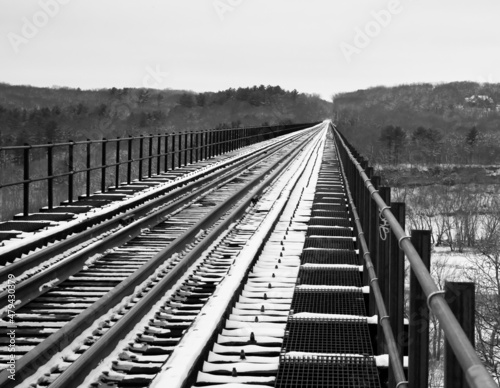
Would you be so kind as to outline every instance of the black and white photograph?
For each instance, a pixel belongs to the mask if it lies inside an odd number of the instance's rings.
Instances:
[[[500,0],[0,0],[0,388],[499,388],[500,373]]]

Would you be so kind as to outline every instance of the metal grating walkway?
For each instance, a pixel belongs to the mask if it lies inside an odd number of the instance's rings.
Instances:
[[[217,336],[206,359],[197,374],[193,387],[217,388],[226,386],[256,388],[273,387],[302,388],[322,387],[379,388],[380,384],[367,317],[368,288],[363,283],[363,270],[356,247],[353,218],[349,208],[342,178],[336,157],[332,138],[326,140],[324,149],[314,163],[313,176],[303,181],[303,186],[295,188],[291,198],[298,198],[297,206],[291,201],[277,223],[251,270]]]
[[[366,357],[334,356],[305,356],[295,357],[297,356],[283,357],[280,360],[280,367],[275,387],[278,388],[302,388],[313,387],[317,388],[346,387],[351,387],[376,388],[380,387],[374,359]]]
[[[379,377],[373,353],[368,322],[366,315],[367,287],[362,287],[362,267],[356,249],[354,234],[354,226],[347,202],[342,179],[332,140],[327,140],[312,205],[310,218],[300,259],[301,265],[293,295],[280,357],[275,387],[367,387],[380,387]]]

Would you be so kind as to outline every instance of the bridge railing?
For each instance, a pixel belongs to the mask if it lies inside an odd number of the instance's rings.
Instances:
[[[396,313],[390,309],[388,313],[385,305],[383,291],[386,290],[385,297],[390,297],[388,290],[398,285],[392,284],[381,285],[376,273],[385,271],[387,263],[375,259],[379,267],[373,263],[372,258],[374,244],[372,232],[379,233],[379,218],[385,222],[381,227],[389,228],[400,251],[399,260],[403,260],[402,254],[406,255],[412,270],[425,295],[428,307],[436,316],[448,342],[460,365],[470,387],[479,388],[499,388],[480,360],[467,336],[444,298],[444,291],[440,290],[432,278],[427,268],[401,223],[404,225],[404,214],[394,214],[395,207],[388,206],[382,197],[382,188],[378,188],[380,181],[378,177],[373,177],[373,170],[332,124],[332,129],[336,142],[336,147],[344,174],[349,186],[348,195],[355,205],[353,214],[358,230],[369,231],[358,236],[360,252],[365,261],[372,290],[379,315],[379,323],[383,330],[393,376],[393,386],[400,387],[408,387],[403,370],[402,363],[401,344],[397,342],[393,332],[394,319],[388,315]],[[360,208],[361,218],[355,208]],[[376,228],[370,227],[374,220]],[[413,360],[409,360],[411,370]],[[415,382],[409,382],[414,386]]]
[[[268,139],[312,126],[318,123],[306,123],[283,125],[203,130],[179,133],[167,133],[125,137],[121,138],[64,142],[44,144],[0,147],[0,201],[4,210],[8,209],[10,213],[0,215],[0,220],[10,219],[13,214],[22,212],[25,217],[32,211],[42,207],[53,210],[54,204],[63,201],[71,205],[80,196],[88,196],[97,191],[104,193],[125,183],[129,184],[134,181],[140,182],[146,178],[244,147]]]

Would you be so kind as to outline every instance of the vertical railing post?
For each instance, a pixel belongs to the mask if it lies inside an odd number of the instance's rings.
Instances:
[[[209,150],[208,154],[208,158],[212,158],[213,156],[213,134],[214,130],[209,130],[208,135],[208,146],[209,144],[208,150]]]
[[[222,155],[224,153],[223,142],[223,131],[221,130],[218,131],[218,137],[217,135],[218,141],[218,155]]]
[[[128,154],[127,159],[128,157],[127,168],[127,184],[131,184],[132,176],[132,167],[133,147],[133,139],[131,135],[128,135],[128,141],[127,139],[128,147]]]
[[[86,197],[90,197],[91,187],[91,148],[92,144],[90,139],[87,139],[86,150],[86,170],[87,168],[86,177]]]
[[[222,149],[222,153],[224,153],[224,154],[228,152],[228,147],[227,140],[228,142],[227,135],[227,129],[221,129],[221,137]]]
[[[182,133],[179,133],[178,136],[178,167],[180,168],[182,164]]]
[[[363,227],[365,233],[367,237],[366,238],[368,242],[369,238],[368,238],[370,231],[370,211],[371,205],[370,194],[366,187],[365,183],[362,180],[362,186],[361,186],[363,193],[363,205],[364,209],[363,214],[364,214]],[[368,161],[366,161],[367,166],[365,169],[365,173],[371,181],[373,174],[373,168],[368,166]]]
[[[209,130],[207,130],[206,133],[206,159],[209,159],[211,157],[210,146],[211,143],[210,140],[211,131]]]
[[[157,144],[157,166],[157,175],[160,175],[161,171],[161,135],[162,134],[158,133]]]
[[[68,177],[68,203],[72,203],[73,201],[74,178],[74,142],[71,140],[69,140],[68,153],[68,168],[69,172]]]
[[[362,177],[358,173],[358,184],[359,196],[358,215],[359,215],[362,228],[366,240],[370,240],[368,239],[369,233],[368,227],[369,223],[369,213],[370,203],[369,192],[365,188],[365,186]],[[370,279],[368,271],[365,265],[363,276],[363,284],[369,284]],[[367,162],[363,160],[361,163],[361,167],[364,169],[369,179],[370,177],[370,171]],[[359,249],[360,259],[363,266],[364,264],[364,258],[362,249]],[[369,308],[371,312],[373,309],[373,303],[369,303]],[[370,293],[371,302],[373,302],[373,293]]]
[[[451,310],[457,319],[472,345],[474,346],[475,324],[475,283],[467,282],[450,282],[446,281],[444,289],[445,291],[445,298]],[[445,388],[468,388],[469,386],[466,380],[465,376],[451,347],[445,337],[444,385]]]
[[[225,140],[224,138],[225,147],[225,151],[226,153],[231,151],[230,144],[230,130],[226,128],[222,130],[224,134]]]
[[[370,209],[370,233],[368,237],[369,249],[371,253],[371,257],[375,267],[377,274],[379,269],[378,254],[379,218],[378,213],[378,207],[376,203],[372,199],[369,195]],[[375,190],[379,190],[380,183],[381,181],[380,176],[374,176],[371,178],[371,182]]]
[[[205,137],[206,131],[202,130],[200,132],[200,141],[199,146],[200,156],[200,160],[202,160],[206,159],[206,149],[205,151],[206,143],[206,139]]]
[[[188,156],[187,158],[188,152],[188,134],[186,131],[184,134],[184,148],[183,146],[184,152],[184,166],[187,166],[188,162],[187,164]]]
[[[203,130],[202,132],[201,130],[201,150],[200,148],[201,154],[201,159],[204,160],[208,158],[208,132],[207,130]]]
[[[138,180],[141,181],[142,181],[143,177],[143,167],[144,147],[144,137],[141,133],[139,140],[139,156],[138,175]]]
[[[380,226],[379,233],[378,260],[379,268],[378,273],[379,281],[379,285],[381,289],[384,300],[389,309],[388,303],[390,294],[390,283],[389,279],[390,275],[389,267],[390,243],[390,227],[387,225],[383,226],[383,218],[379,215],[379,220]],[[379,188],[379,194],[387,206],[390,206],[391,202],[391,188],[383,186]],[[395,338],[398,338],[396,333],[394,331]],[[389,315],[391,314],[388,308]]]
[[[29,213],[29,199],[30,195],[29,191],[30,169],[30,150],[31,146],[26,143],[23,145],[27,147],[23,151],[23,162],[24,166],[23,179],[24,180],[23,187],[23,215],[28,217]]]
[[[389,247],[390,239],[390,230],[385,229],[379,212],[377,207],[377,211],[376,218],[377,216],[376,230],[378,243],[377,248],[378,272],[377,270],[378,281],[386,307],[388,307],[389,296],[389,292],[387,288],[389,285],[389,261],[390,245]],[[382,327],[378,325],[378,331],[377,336],[378,340],[379,354],[383,351],[384,353],[388,352],[384,338]],[[379,187],[379,194],[388,207],[390,204],[390,187]],[[393,332],[396,339],[398,334],[397,334],[393,327]],[[389,316],[390,314],[388,308],[387,309]]]
[[[427,304],[426,296],[413,270],[410,270],[410,299],[409,322],[409,379],[412,383],[412,387],[419,388],[425,388],[428,386],[429,356],[429,310]],[[411,242],[420,256],[425,266],[430,270],[431,248],[431,232],[427,230],[412,230],[411,237]]]
[[[53,177],[52,179],[53,173],[53,147],[52,142],[49,142],[49,145],[47,151],[47,169],[48,181],[47,183],[48,193],[47,199],[48,197],[48,209],[53,209],[53,201],[54,203],[53,194]]]
[[[403,350],[406,346],[407,342],[404,332],[404,284],[405,278],[404,257],[404,253],[399,247],[399,243],[392,231],[390,232],[389,277],[388,281],[390,290],[388,302],[387,302],[389,314],[389,321],[395,335],[398,333],[396,337],[396,343],[400,357],[400,361],[403,362]],[[390,210],[403,229],[405,228],[406,207],[404,203],[393,202],[390,206]],[[396,382],[392,373],[392,368],[389,368],[389,379],[394,383],[391,387],[395,387]]]
[[[169,136],[169,134],[166,134],[165,137],[165,143],[164,145],[165,157],[164,161],[165,165],[165,169],[164,167],[165,172],[169,171],[168,168],[169,150],[168,145],[169,147],[169,140],[168,142]]]
[[[199,143],[198,138],[198,133],[196,130],[193,134],[194,138],[193,136],[194,143],[193,150],[194,160],[193,158],[194,163],[197,163],[199,161],[198,156],[198,147]]]
[[[194,132],[191,132],[190,135],[190,164],[193,164],[194,160]]]
[[[368,208],[368,223],[367,221],[368,229],[365,237],[368,244],[373,266],[377,274],[379,269],[378,262],[378,237],[379,225],[378,208],[376,204],[372,199],[367,189],[365,188],[368,194],[367,196]],[[369,314],[373,315],[377,313],[376,304],[373,293],[370,294]],[[380,183],[380,176],[371,176],[371,182],[375,190],[378,190]],[[383,342],[381,336],[379,339],[379,348],[380,350]],[[370,168],[371,175],[373,175],[373,169]]]
[[[149,136],[149,140],[148,159],[148,177],[151,178],[152,176],[152,172],[153,154],[153,136],[151,133]]]
[[[107,153],[107,139],[105,138],[104,137],[101,146],[101,192],[103,193],[105,192],[106,184],[106,173]]]
[[[115,169],[115,189],[118,189],[120,184],[120,137],[117,137],[116,144],[116,158],[115,160],[116,164]]]

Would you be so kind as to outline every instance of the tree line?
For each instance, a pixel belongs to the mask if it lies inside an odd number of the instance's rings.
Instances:
[[[278,86],[256,86],[245,88],[232,88],[216,92],[192,93],[187,91],[122,88],[101,89],[88,91],[68,88],[39,88],[28,86],[15,86],[0,83],[0,146],[60,142],[90,139],[111,138],[153,133],[180,132],[202,129],[285,124],[314,121],[327,117],[331,110],[331,103],[322,100],[317,96],[285,90]]]
[[[339,128],[354,145],[360,151],[372,160],[383,163],[425,163],[494,164],[500,162],[500,84],[482,84],[471,82],[455,82],[444,84],[422,84],[402,85],[394,87],[378,87],[347,93],[341,93],[333,96],[334,110],[334,118]]]
[[[499,134],[490,134],[479,131],[476,126],[458,133],[445,135],[442,131],[421,126],[409,131],[395,125],[388,125],[381,129],[378,144],[377,151],[372,153],[373,161],[385,164],[399,164],[403,163],[412,165],[453,164],[494,164],[500,162],[500,145],[496,142]]]

